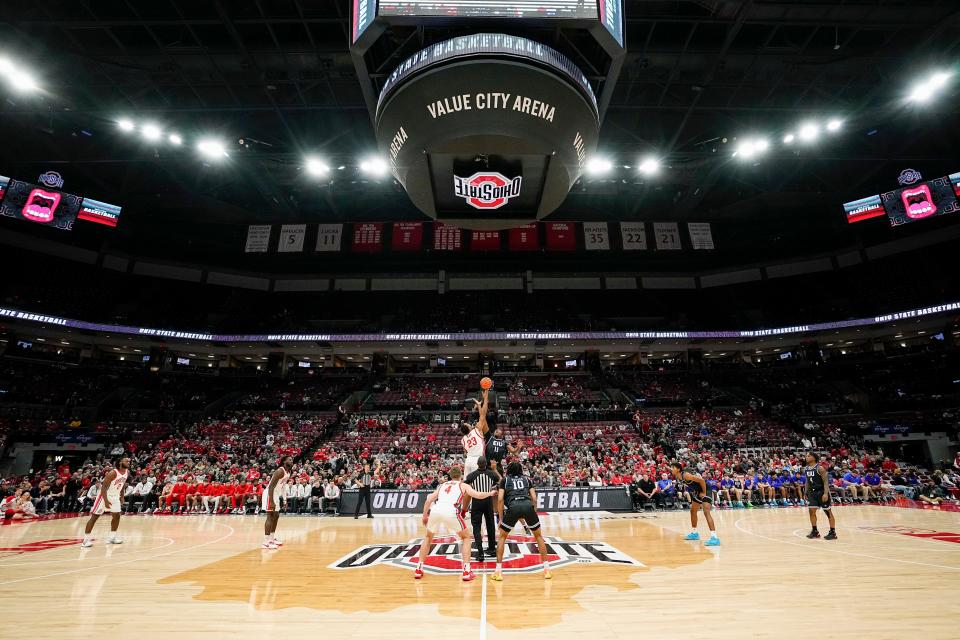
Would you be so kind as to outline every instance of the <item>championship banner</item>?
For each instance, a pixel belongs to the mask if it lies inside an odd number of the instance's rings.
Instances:
[[[510,229],[508,233],[508,247],[510,251],[534,251],[539,250],[539,226],[536,222],[516,228]]]
[[[299,252],[303,251],[306,228],[306,224],[300,224],[296,225],[282,225],[278,247],[278,252]]]
[[[647,250],[647,241],[644,222],[621,222],[620,225],[622,245],[622,250]]]
[[[695,250],[712,250],[716,247],[714,245],[710,223],[691,223],[687,224],[692,247]]]
[[[682,249],[678,225],[676,222],[654,222],[654,231],[657,250],[678,250]]]
[[[319,224],[316,246],[316,252],[340,252],[343,230],[343,225],[338,223],[330,223],[328,224]]]
[[[433,222],[433,229],[434,234],[433,241],[433,246],[434,250],[445,251],[460,251],[462,248],[462,230],[458,227],[438,222]]]
[[[422,249],[423,233],[423,222],[398,222],[392,224],[392,235],[391,248],[395,251],[418,251]]]
[[[500,231],[471,231],[470,248],[471,251],[500,251]]]
[[[584,245],[586,250],[610,250],[608,227],[606,222],[583,222]]]
[[[379,253],[382,249],[382,241],[383,223],[354,223],[353,228],[353,236],[352,251],[356,252]]]
[[[536,488],[538,499],[536,507],[538,511],[555,512],[599,511],[632,511],[632,501],[626,486],[589,488]],[[372,490],[371,495],[372,511],[376,514],[407,514],[422,513],[426,498],[433,492],[429,490]],[[340,515],[352,516],[358,503],[359,492],[355,490],[343,490],[339,510]]]
[[[546,247],[548,251],[575,251],[576,247],[575,222],[551,222],[546,224]]]
[[[268,251],[269,243],[272,227],[272,225],[249,225],[245,247],[245,253],[264,253]]]

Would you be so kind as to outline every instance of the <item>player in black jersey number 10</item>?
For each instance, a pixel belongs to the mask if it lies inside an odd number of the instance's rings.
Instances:
[[[503,580],[502,571],[502,564],[507,537],[517,523],[523,520],[535,538],[539,551],[545,579],[551,579],[552,575],[550,569],[546,545],[541,532],[541,524],[536,510],[537,496],[530,479],[524,476],[522,466],[517,461],[508,464],[507,473],[500,482],[498,505],[500,518],[500,530],[498,542],[496,570],[491,579],[498,582]]]
[[[807,496],[809,516],[812,528],[806,538],[815,539],[820,537],[817,525],[817,510],[822,508],[827,515],[830,527],[829,533],[824,537],[827,541],[837,539],[835,528],[835,519],[832,509],[832,502],[830,494],[830,483],[826,469],[818,464],[816,455],[812,453],[806,453],[806,460],[807,465],[805,469]]]
[[[692,529],[690,533],[685,536],[685,540],[699,540],[700,536],[697,530],[698,520],[698,512],[702,509],[711,534],[710,538],[705,542],[705,546],[718,546],[720,542],[716,534],[714,521],[711,513],[712,505],[712,497],[703,478],[698,474],[688,471],[678,462],[673,462],[671,466],[673,474],[676,480],[685,484],[691,498],[691,509],[690,514]]]

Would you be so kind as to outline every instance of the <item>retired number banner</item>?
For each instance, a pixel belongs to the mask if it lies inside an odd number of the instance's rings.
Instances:
[[[654,222],[654,232],[656,243],[657,250],[678,250],[682,249],[678,225],[676,222]]]
[[[330,223],[328,224],[319,224],[316,246],[316,252],[339,252],[341,247],[343,229],[343,225],[338,223]]]
[[[608,227],[606,222],[583,222],[584,246],[586,250],[610,250]]]
[[[647,250],[647,242],[645,226],[645,222],[620,222],[622,245],[623,250]]]
[[[282,225],[278,247],[278,252],[303,252],[306,229],[306,224],[300,224],[298,225]]]

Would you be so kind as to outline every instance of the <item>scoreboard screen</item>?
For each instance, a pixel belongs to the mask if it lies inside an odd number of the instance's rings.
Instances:
[[[83,198],[81,207],[77,217],[83,220],[112,227],[116,227],[118,223],[122,207],[102,202],[89,198]]]
[[[0,210],[0,215],[63,230],[71,230],[80,208],[81,197],[23,181],[12,179],[8,183]]]
[[[918,221],[922,219],[954,213],[960,210],[955,192],[948,178],[942,177],[937,179],[904,187],[900,189],[882,194],[881,198],[891,226],[897,226]]]
[[[463,18],[485,18],[489,17],[510,18],[550,18],[599,19],[599,10],[597,0],[380,0],[378,14],[384,16],[409,16]],[[618,5],[621,0],[615,0]],[[608,0],[598,0],[604,2]]]

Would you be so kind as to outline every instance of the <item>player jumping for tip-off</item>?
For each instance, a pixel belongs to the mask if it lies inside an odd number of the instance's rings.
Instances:
[[[477,460],[484,455],[485,443],[485,438],[488,431],[487,416],[489,397],[489,389],[483,389],[482,394],[482,402],[475,399],[473,401],[479,414],[476,424],[461,423],[462,443],[465,455],[464,468],[464,477],[477,470]]]

